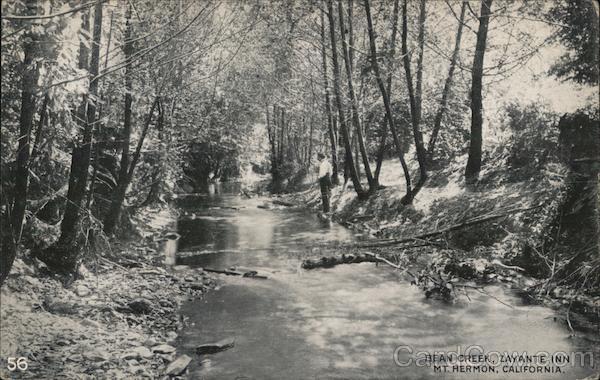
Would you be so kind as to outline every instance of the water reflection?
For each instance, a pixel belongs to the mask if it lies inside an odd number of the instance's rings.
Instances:
[[[397,345],[411,345],[414,349],[427,351],[456,350],[457,346],[480,345],[487,350],[570,352],[581,342],[568,339],[568,331],[553,321],[551,309],[523,304],[520,299],[502,287],[491,287],[486,290],[514,308],[509,308],[490,297],[474,292],[457,305],[447,305],[424,299],[423,293],[395,272],[369,263],[341,266],[325,270],[303,271],[298,265],[313,245],[321,242],[354,239],[352,233],[336,224],[324,225],[314,215],[288,210],[265,210],[256,207],[265,200],[257,199],[246,200],[234,195],[222,193],[183,199],[184,211],[196,218],[183,217],[179,223],[180,251],[195,252],[197,255],[178,257],[177,263],[224,269],[236,264],[268,272],[268,281],[223,276],[225,287],[184,305],[183,313],[192,323],[183,333],[179,342],[182,350],[193,356],[193,348],[199,344],[231,337],[236,339],[235,348],[211,357],[211,366],[200,365],[200,360],[191,362],[192,378],[219,379],[223,378],[284,379],[325,378],[329,379],[396,378],[401,379],[464,378],[465,374],[434,374],[431,367],[398,367],[391,358]],[[486,379],[529,379],[578,378],[591,373],[589,368],[568,368],[568,373],[534,375],[522,373],[507,377],[505,373],[484,375]]]

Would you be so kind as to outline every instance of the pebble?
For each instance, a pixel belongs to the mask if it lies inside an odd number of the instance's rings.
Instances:
[[[176,348],[172,346],[165,344],[162,344],[152,347],[152,352],[158,353],[161,354],[168,354],[176,351]]]
[[[191,362],[191,358],[190,357],[186,355],[182,355],[171,363],[170,363],[165,372],[166,375],[173,376],[177,376],[182,374],[186,369],[190,363]]]
[[[76,286],[74,291],[79,297],[83,297],[87,296],[91,293],[90,289],[85,286],[80,284]]]
[[[87,351],[82,354],[83,358],[93,361],[98,362],[102,361],[106,361],[110,359],[110,355],[108,352],[100,350],[94,350],[90,351]]]

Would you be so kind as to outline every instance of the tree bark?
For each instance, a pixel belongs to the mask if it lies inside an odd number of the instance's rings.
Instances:
[[[117,185],[112,197],[111,204],[104,220],[104,231],[107,235],[112,233],[118,221],[121,207],[125,198],[128,185],[129,156],[130,154],[129,149],[131,137],[132,104],[133,100],[132,96],[133,88],[132,67],[128,64],[125,69],[125,88],[124,111],[123,129],[120,136],[121,144],[121,154],[120,167]],[[126,24],[124,52],[125,60],[128,61],[134,53],[132,40],[133,34],[131,19],[132,13],[131,5],[129,5],[126,14]]]
[[[99,3],[95,6],[94,17],[93,39],[89,73],[91,78],[89,89],[89,95],[86,99],[87,105],[82,136],[79,146],[73,148],[70,177],[64,216],[61,225],[61,233],[57,243],[46,250],[41,258],[51,269],[71,275],[77,271],[80,259],[80,249],[77,242],[82,203],[86,189],[92,144],[93,127],[95,122],[96,110],[95,100],[97,95],[98,86],[99,54],[102,30],[102,10],[103,3]],[[82,60],[88,54],[85,49],[82,53]]]
[[[369,184],[369,192],[371,193],[377,190],[377,185],[373,177],[370,167],[368,156],[366,149],[359,116],[356,96],[354,91],[352,75],[352,64],[349,52],[349,48],[353,48],[347,45],[344,35],[345,28],[343,12],[343,4],[340,0],[338,8],[339,20],[342,42],[342,46],[343,56],[347,77],[348,92],[351,105],[351,114],[356,133],[357,148],[360,152],[362,159],[366,177]],[[351,0],[349,1],[350,5],[352,4]],[[350,18],[349,20],[350,24],[352,21]],[[351,14],[350,9],[348,14]]]
[[[93,168],[89,186],[89,190],[86,202],[86,208],[90,209],[94,197],[94,193],[98,170],[100,157],[102,157],[103,153],[104,142],[98,140],[95,145],[92,154],[91,163]],[[114,10],[111,14],[109,31],[106,45],[104,66],[104,70],[107,70],[109,58],[110,48],[113,31],[114,17]],[[105,93],[101,97],[101,103],[98,112],[97,119],[100,121],[97,127],[96,136],[101,136],[103,127],[102,117],[105,104]]]
[[[465,172],[465,177],[468,183],[475,182],[478,178],[481,167],[482,153],[482,126],[483,120],[482,107],[482,83],[484,59],[488,29],[489,20],[491,12],[492,0],[481,0],[481,13],[479,19],[479,26],[477,34],[476,48],[472,71],[471,106],[470,105],[472,115],[470,143],[467,164]]]
[[[411,69],[410,58],[408,54],[407,41],[408,32],[407,17],[407,0],[404,0],[402,8],[402,41],[401,46],[403,58],[403,66],[404,66],[410,105],[411,121],[416,150],[420,171],[420,177],[417,186],[417,190],[423,184],[427,177],[426,154],[423,142],[423,138],[420,129],[420,112],[414,90]]]
[[[364,199],[367,195],[362,188],[353,159],[352,152],[352,147],[344,117],[344,113],[341,96],[340,81],[340,73],[337,49],[333,4],[333,0],[328,0],[327,4],[328,8],[328,16],[330,33],[332,56],[334,79],[334,90],[338,112],[340,129],[344,142],[346,163],[349,169],[349,174],[354,186],[355,191],[360,199]]]
[[[380,72],[379,65],[376,58],[377,54],[370,7],[369,0],[364,0],[367,21],[369,40],[370,52],[372,63],[376,78],[383,100],[385,109],[385,113],[389,128],[392,134],[397,151],[404,173],[406,184],[406,194],[402,202],[406,204],[411,202],[413,197],[412,192],[412,188],[409,170],[404,157],[404,153],[395,128],[390,102],[389,96],[387,92]]]
[[[24,43],[24,52],[23,71],[21,95],[21,106],[19,120],[19,127],[18,148],[16,156],[16,160],[17,168],[15,174],[14,201],[11,214],[12,218],[12,228],[15,244],[18,244],[21,234],[27,199],[31,148],[30,143],[33,124],[33,119],[35,112],[35,93],[39,75],[36,62],[34,62],[38,41],[30,35],[30,41]]]
[[[160,98],[156,97],[146,118],[135,152],[134,152],[129,165],[125,167],[125,174],[124,181],[118,184],[118,191],[112,201],[109,211],[106,216],[104,223],[104,231],[108,234],[113,231],[119,219],[123,204],[125,200],[127,189],[133,178],[134,172],[140,158],[142,148],[154,114],[157,107],[161,109]],[[121,172],[124,168],[120,168]],[[159,111],[161,114],[162,110]]]
[[[391,43],[389,57],[387,83],[387,93],[389,97],[391,97],[393,64],[395,56],[396,39],[399,14],[399,0],[394,1],[392,25]],[[379,183],[379,178],[383,160],[384,159],[388,129],[388,123],[384,122],[382,126],[379,149],[377,154],[375,174],[374,175],[375,180]]]
[[[416,80],[415,93],[415,99],[418,119],[420,124],[422,118],[422,93],[423,71],[424,44],[425,38],[426,9],[426,0],[420,0],[419,15],[418,49],[417,66]]]
[[[24,54],[21,89],[21,106],[19,120],[19,127],[18,148],[16,156],[15,186],[13,191],[14,197],[13,204],[9,205],[2,185],[2,198],[5,203],[6,214],[2,215],[1,230],[2,245],[0,255],[0,286],[2,286],[10,271],[17,253],[17,247],[20,239],[26,207],[29,181],[30,147],[31,132],[35,110],[35,94],[39,74],[35,62],[35,54],[38,42],[33,35],[29,35],[23,47]],[[36,14],[37,2],[30,0],[26,4],[28,13]]]
[[[459,55],[463,28],[467,2],[462,2],[461,11],[458,28],[456,36],[454,49],[447,77],[445,82],[439,107],[434,120],[434,124],[427,149],[428,159],[430,163],[433,160],[434,150],[443,117],[447,109],[448,100],[453,82],[454,73],[457,63]]]

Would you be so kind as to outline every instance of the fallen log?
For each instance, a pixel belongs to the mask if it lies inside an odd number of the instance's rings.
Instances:
[[[364,254],[360,255],[350,255],[343,254],[338,257],[323,257],[318,260],[312,260],[308,259],[303,261],[301,267],[308,270],[312,269],[321,268],[330,268],[342,264],[350,264],[366,262],[380,262],[381,260],[377,258],[372,255]]]
[[[267,279],[269,278],[263,275],[259,275],[256,271],[246,271],[228,270],[224,270],[209,268],[202,268],[207,272],[216,273],[228,275],[246,277],[250,278],[263,279]]]
[[[291,207],[295,206],[295,204],[288,202],[280,200],[274,199],[276,200],[272,200],[272,203],[276,205],[286,206],[287,207]]]
[[[469,226],[486,222],[507,216],[514,213],[532,210],[542,207],[542,205],[531,206],[533,207],[511,209],[499,214],[497,214],[474,218],[461,223],[455,224],[442,229],[422,234],[396,239],[382,240],[368,244],[351,245],[348,247],[363,248],[382,247],[407,243],[415,241],[421,241],[434,236],[440,235]]]

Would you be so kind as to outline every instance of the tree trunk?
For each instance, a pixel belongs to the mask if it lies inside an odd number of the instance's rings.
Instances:
[[[465,172],[465,177],[468,183],[475,182],[478,178],[481,167],[482,153],[482,125],[483,121],[482,106],[482,85],[483,69],[489,20],[491,12],[492,0],[481,0],[481,14],[479,18],[479,26],[477,34],[476,48],[472,71],[471,106],[471,112],[472,116],[471,123],[471,131],[469,151],[467,164]]]
[[[31,36],[29,41],[24,43],[24,53],[20,116],[19,119],[19,127],[18,148],[16,158],[17,169],[15,175],[14,200],[11,214],[12,218],[12,228],[15,244],[18,244],[21,234],[27,199],[31,148],[30,143],[33,120],[35,112],[35,94],[39,74],[34,59],[35,52],[37,47],[38,41]]]
[[[369,185],[369,192],[373,192],[377,190],[377,185],[374,180],[370,167],[359,117],[357,102],[353,86],[352,71],[352,63],[350,59],[349,51],[352,47],[347,45],[344,34],[345,28],[343,12],[343,4],[341,1],[338,6],[339,22],[342,39],[342,49],[347,77],[348,92],[351,104],[351,114],[356,133],[357,148],[360,152],[362,159],[365,172]],[[352,23],[351,18],[348,23]],[[349,16],[351,13],[350,8],[349,10]],[[349,1],[350,5],[352,4],[351,0]]]
[[[113,231],[119,219],[123,204],[125,200],[127,189],[133,178],[134,172],[141,155],[141,150],[151,123],[156,108],[159,107],[159,113],[162,113],[162,110],[159,97],[156,97],[146,118],[136,149],[131,158],[130,164],[123,169],[123,167],[119,168],[121,173],[125,169],[125,176],[123,182],[119,181],[118,190],[113,199],[109,211],[106,216],[104,223],[104,231],[108,234]]]
[[[394,1],[392,25],[391,43],[389,57],[387,83],[387,91],[388,97],[391,97],[393,64],[395,55],[396,39],[399,14],[399,0]],[[379,183],[379,178],[386,147],[388,122],[384,122],[382,125],[379,149],[378,150],[376,161],[376,167],[374,177],[376,182]]]
[[[406,195],[403,199],[403,203],[407,204],[411,202],[413,197],[409,170],[406,163],[403,150],[397,134],[391,109],[390,100],[384,84],[376,57],[377,57],[377,53],[370,8],[369,0],[364,0],[367,21],[371,58],[373,67],[377,81],[384,103],[386,118],[396,146],[398,155],[403,169],[406,183]]]
[[[98,86],[99,56],[102,28],[102,2],[95,5],[94,18],[93,40],[89,73],[91,78],[89,89],[89,95],[86,99],[87,107],[84,124],[84,128],[80,144],[73,149],[70,176],[64,215],[61,225],[61,233],[57,243],[46,250],[42,258],[50,268],[56,271],[71,274],[76,273],[80,259],[80,247],[78,247],[78,227],[80,220],[80,212],[86,189],[92,144],[93,127],[95,122],[96,110],[95,100],[97,95]],[[85,48],[82,52],[85,58],[88,52]]]
[[[442,93],[442,96],[439,107],[434,120],[434,124],[430,138],[427,151],[429,163],[433,160],[434,150],[443,117],[447,109],[448,100],[453,82],[453,78],[459,55],[466,8],[468,2],[462,2],[461,11],[458,28],[456,36],[454,49],[448,73]]]
[[[342,102],[340,84],[340,72],[338,58],[335,28],[335,25],[332,0],[328,0],[327,4],[328,8],[328,13],[327,13],[329,21],[333,69],[334,77],[334,90],[338,112],[340,129],[344,142],[346,163],[349,169],[349,174],[354,186],[356,192],[359,199],[364,199],[367,195],[362,188],[353,159],[352,152],[352,147],[346,124],[344,120],[344,112]]]
[[[103,153],[104,141],[96,141],[92,154],[91,163],[93,168],[89,186],[89,190],[86,202],[86,208],[90,209],[94,197],[94,193],[97,176],[99,165],[99,160]],[[106,71],[108,67],[109,56],[114,22],[114,10],[111,14],[109,31],[106,45],[104,67],[104,71]],[[98,112],[97,118],[99,122],[97,127],[96,136],[102,136],[102,130],[104,125],[102,121],[103,112],[106,98],[104,93],[101,97],[101,103]]]
[[[14,200],[12,206],[8,202],[2,186],[2,200],[7,203],[4,205],[6,214],[2,216],[2,245],[0,255],[0,286],[2,286],[10,271],[17,253],[17,247],[20,239],[27,200],[30,158],[30,142],[33,119],[35,111],[35,94],[39,74],[34,59],[38,41],[31,35],[26,40],[23,47],[24,53],[20,114],[19,121],[19,129],[18,148],[16,160],[17,166],[15,174]],[[29,0],[27,4],[27,13],[36,14],[37,2]]]
[[[124,200],[128,185],[129,156],[130,154],[129,149],[131,137],[132,102],[133,82],[132,73],[133,69],[130,64],[125,67],[125,89],[123,129],[120,136],[121,144],[121,156],[119,174],[117,181],[117,186],[114,190],[110,206],[104,220],[104,231],[107,235],[112,233],[118,221],[122,204]],[[126,12],[126,23],[124,53],[125,59],[128,62],[133,54],[133,33],[131,19],[132,12],[131,5],[129,5]]]
[[[410,58],[408,54],[407,41],[408,32],[407,17],[407,0],[404,0],[402,8],[402,42],[401,46],[403,58],[403,66],[404,66],[410,105],[411,121],[416,150],[420,171],[420,176],[419,181],[416,187],[417,189],[422,186],[427,177],[426,156],[422,134],[420,130],[420,112],[414,90],[411,69]]]
[[[415,92],[415,99],[418,119],[420,124],[422,118],[422,93],[423,71],[424,44],[425,38],[426,9],[426,0],[420,0],[419,15],[418,50],[416,79]]]

